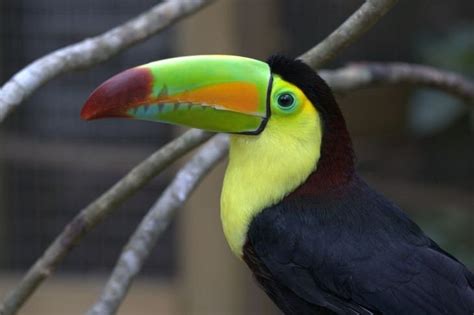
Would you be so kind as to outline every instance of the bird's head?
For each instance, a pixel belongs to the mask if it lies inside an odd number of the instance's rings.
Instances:
[[[175,58],[154,62],[127,70],[106,81],[92,93],[82,110],[81,115],[82,119],[93,119],[107,117],[121,117],[182,125],[217,132],[231,133],[230,161],[223,187],[222,203],[224,228],[228,239],[239,232],[226,231],[226,221],[229,229],[247,223],[252,214],[279,201],[300,186],[316,169],[321,170],[325,180],[317,182],[313,187],[320,185],[326,186],[346,173],[344,164],[352,164],[350,144],[344,122],[329,87],[312,69],[302,62],[279,56],[272,57],[266,62],[235,56],[208,55]],[[238,206],[243,214],[228,220],[224,218],[226,210],[235,213]]]
[[[306,150],[309,146],[320,150],[324,121],[320,118],[327,110],[326,105],[328,97],[333,100],[329,89],[322,79],[304,63],[279,56],[272,57],[266,62],[235,56],[213,55],[203,55],[168,59],[150,63],[127,70],[113,77],[102,84],[91,94],[81,112],[81,117],[86,120],[109,117],[120,117],[183,125],[209,131],[231,133],[236,141],[243,140],[242,144],[265,140],[276,146],[291,146],[284,149]]]
[[[301,88],[271,70],[271,64],[245,57],[217,55],[207,55],[175,58],[150,63],[127,70],[111,78],[98,87],[89,98],[82,110],[81,117],[85,120],[108,117],[121,117],[183,125],[209,131],[258,136],[264,132],[268,122],[279,119],[281,128],[294,128],[293,133],[302,131],[300,126],[307,120],[315,121],[317,114],[313,105]]]

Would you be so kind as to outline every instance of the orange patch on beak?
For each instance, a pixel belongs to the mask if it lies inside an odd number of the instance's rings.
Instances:
[[[259,96],[257,87],[254,85],[249,83],[235,82],[223,83],[208,86],[189,91],[184,92],[174,95],[169,95],[156,98],[156,103],[186,103],[207,104],[211,106],[221,107],[226,110],[244,113],[253,114],[258,113]]]

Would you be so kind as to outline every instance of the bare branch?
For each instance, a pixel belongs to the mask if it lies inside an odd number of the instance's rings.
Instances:
[[[133,19],[98,36],[84,40],[57,50],[35,61],[21,70],[2,86],[0,90],[0,123],[17,106],[31,95],[37,89],[48,81],[64,73],[91,66],[109,59],[113,56],[131,46],[143,41],[179,20],[209,4],[213,0],[170,0],[155,6]]]
[[[327,82],[335,92],[348,92],[362,88],[380,85],[387,85],[406,84],[429,87],[438,89],[464,100],[465,102],[474,104],[474,82],[468,78],[464,77],[459,74],[430,67],[421,65],[404,63],[387,63],[363,62],[350,64],[346,67],[334,70],[322,70],[318,72]]]
[[[364,4],[333,32],[317,45],[299,57],[301,59],[315,69],[319,68],[333,58],[343,49],[362,36],[367,31],[383,16],[396,4],[398,0],[366,0]]]
[[[55,269],[69,251],[94,227],[122,203],[154,177],[177,159],[210,138],[212,134],[197,130],[190,130],[180,137],[174,140],[153,154],[134,168],[118,182],[107,191],[81,211],[65,228],[29,270],[19,283],[6,297],[0,308],[0,315],[14,315],[35,290]]]
[[[132,281],[139,272],[143,263],[148,257],[154,247],[159,236],[168,226],[176,211],[183,205],[200,182],[226,153],[228,145],[228,136],[221,134],[216,136],[203,146],[183,168],[177,173],[176,177],[149,211],[136,230],[123,250],[117,263],[100,297],[87,314],[92,315],[104,315],[115,314],[127,293]]]

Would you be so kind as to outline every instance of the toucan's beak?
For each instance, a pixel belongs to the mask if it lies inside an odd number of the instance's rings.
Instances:
[[[264,127],[269,115],[268,95],[271,88],[271,72],[267,63],[243,57],[210,55],[174,58],[151,63],[124,71],[103,83],[90,95],[81,112],[81,117],[86,120],[107,117],[122,117],[169,123],[198,128],[210,131],[235,133],[258,134]]]

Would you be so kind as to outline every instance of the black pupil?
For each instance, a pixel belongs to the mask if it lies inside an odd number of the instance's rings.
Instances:
[[[279,96],[278,101],[279,105],[283,107],[288,107],[292,105],[294,101],[294,99],[292,95],[288,94],[283,94]]]

